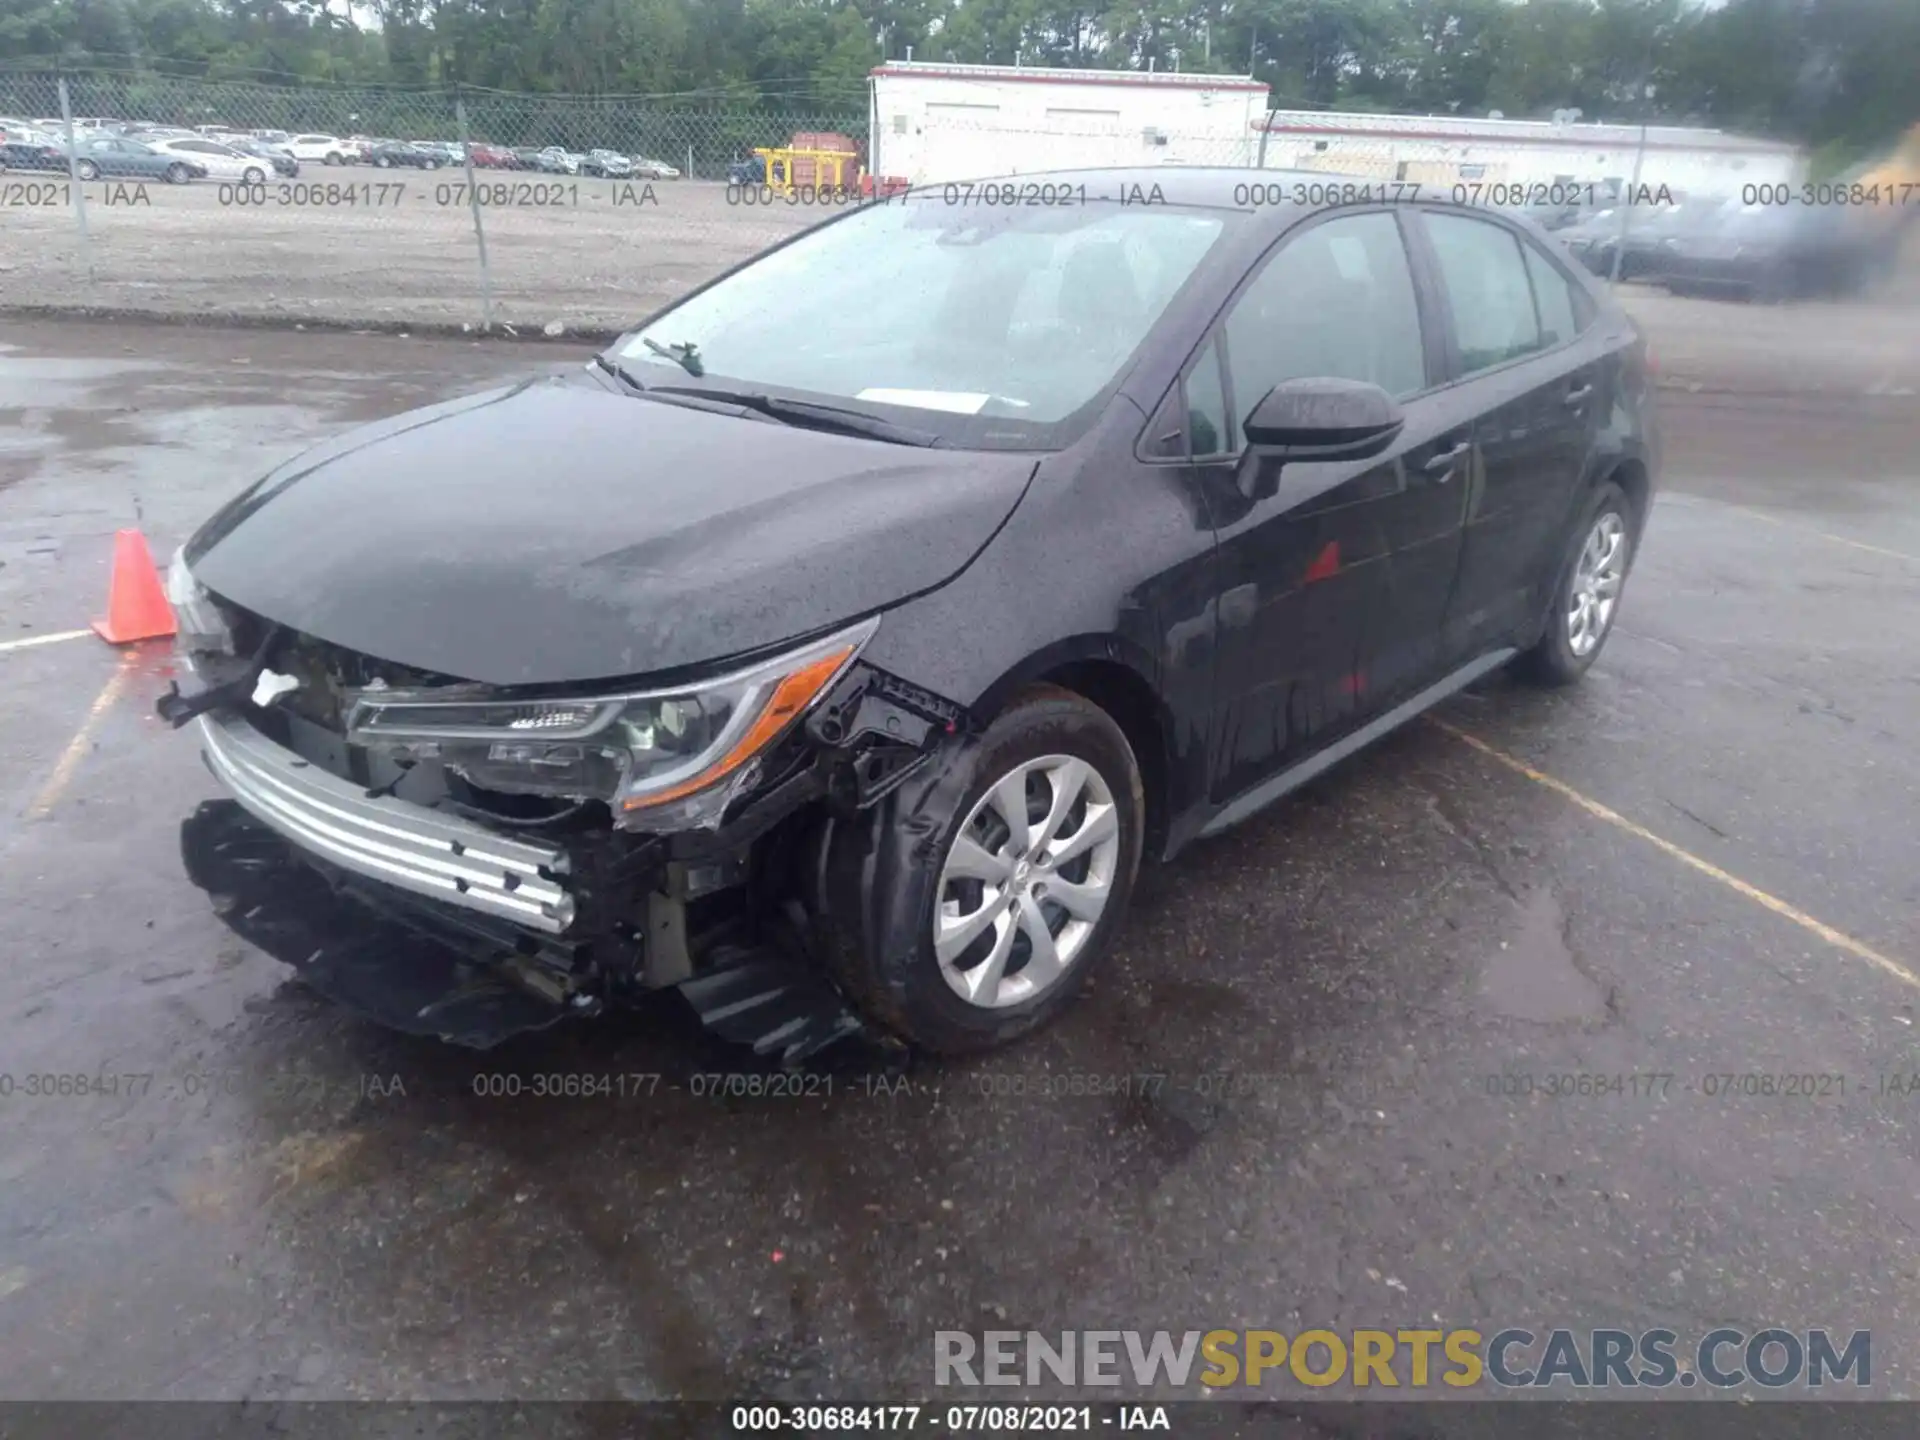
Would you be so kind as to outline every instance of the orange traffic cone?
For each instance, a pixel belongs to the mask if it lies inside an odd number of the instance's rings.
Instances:
[[[107,618],[92,622],[92,628],[105,640],[117,644],[174,636],[177,627],[146,541],[138,529],[121,529],[116,533]]]

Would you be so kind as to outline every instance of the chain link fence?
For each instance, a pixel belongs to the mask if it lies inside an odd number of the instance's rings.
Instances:
[[[862,198],[871,123],[864,103],[829,111],[662,103],[648,98],[272,85],[112,72],[0,72],[0,306],[370,325],[575,332],[620,330],[728,266]],[[930,110],[924,122],[879,136],[881,181],[936,183],[963,176],[1019,175],[1073,167],[1203,165],[1321,171],[1448,189],[1448,182],[1517,179],[1499,165],[1444,157],[1419,134],[1315,138],[1320,115],[1282,113],[1197,134],[1120,124],[1116,117],[1053,115],[1043,131],[980,123]],[[1627,147],[1607,162],[1638,177],[1644,156]]]

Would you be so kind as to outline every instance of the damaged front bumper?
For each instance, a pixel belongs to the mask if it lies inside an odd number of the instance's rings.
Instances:
[[[210,713],[197,717],[203,755],[210,769],[249,813],[294,843],[355,874],[550,934],[566,932],[576,914],[575,900],[564,881],[571,864],[566,849],[513,839],[458,817],[440,814],[342,779],[272,741],[238,714]]]
[[[815,956],[816,887],[830,839],[923,767],[968,725],[961,709],[867,665],[849,666],[787,730],[729,776],[729,801],[674,829],[657,810],[651,832],[603,802],[533,801],[552,817],[498,811],[531,802],[461,784],[450,764],[389,759],[362,745],[329,698],[343,693],[414,705],[417,694],[380,692],[354,657],[333,657],[302,636],[251,626],[243,649],[200,654],[198,693],[165,697],[158,710],[171,724],[195,726],[205,762],[231,798],[207,802],[181,829],[186,867],[230,929],[297,971],[307,985],[384,1026],[479,1047],[653,991],[675,988],[715,1034],[791,1065],[864,1029]],[[259,684],[293,674],[304,681],[295,688]]]

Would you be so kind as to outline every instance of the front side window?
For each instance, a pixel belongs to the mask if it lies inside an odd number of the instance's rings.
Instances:
[[[1071,417],[1112,384],[1235,215],[1225,212],[1084,202],[1035,207],[956,203],[938,189],[860,209],[769,254],[656,318],[620,347],[621,362],[648,384],[780,387],[842,403],[906,407],[912,424],[980,444],[1056,443],[1047,429]],[[696,380],[655,346],[681,354],[692,344],[706,377]]]
[[[1188,453],[1195,458],[1234,453],[1238,447],[1233,421],[1228,409],[1223,381],[1218,339],[1207,345],[1185,381]]]
[[[1371,382],[1397,398],[1426,389],[1425,354],[1413,281],[1399,227],[1392,214],[1372,213],[1335,218],[1314,224],[1284,244],[1235,302],[1224,325],[1235,408],[1243,418],[1274,386],[1291,379],[1329,377]]]
[[[1537,351],[1544,345],[1528,272],[1517,237],[1503,226],[1475,218],[1445,214],[1428,214],[1423,217],[1438,263],[1443,290],[1453,322],[1463,371],[1470,374]]]

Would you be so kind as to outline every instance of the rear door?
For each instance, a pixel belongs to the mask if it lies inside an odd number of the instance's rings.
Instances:
[[[1558,568],[1566,520],[1598,431],[1600,355],[1580,334],[1591,315],[1591,302],[1523,231],[1489,215],[1423,209],[1417,216],[1432,280],[1443,302],[1453,403],[1472,418],[1475,461],[1470,470],[1458,574],[1446,612],[1446,647],[1457,661],[1520,639],[1537,618]]]

